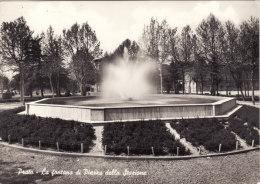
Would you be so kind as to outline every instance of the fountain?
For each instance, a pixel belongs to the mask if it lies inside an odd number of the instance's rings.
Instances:
[[[201,96],[197,95],[165,95],[151,94],[153,87],[151,84],[150,75],[156,67],[151,62],[145,61],[138,61],[134,62],[129,60],[128,50],[125,47],[123,59],[117,59],[114,63],[110,64],[106,67],[102,87],[103,95],[94,97],[77,97],[48,99],[32,102],[26,104],[26,113],[44,117],[51,117],[90,123],[102,123],[122,121],[135,121],[157,119],[175,119],[182,118],[215,117],[222,117],[236,106],[236,100],[233,98]]]
[[[123,58],[118,59],[113,63],[107,66],[104,73],[105,73],[101,88],[103,92],[103,96],[105,99],[109,99],[113,98],[114,101],[119,99],[124,100],[128,100],[130,101],[136,99],[141,99],[151,92],[152,86],[149,81],[149,74],[151,74],[155,68],[153,63],[148,61],[139,61],[141,60],[134,61],[130,61],[128,51],[125,46],[124,51]]]

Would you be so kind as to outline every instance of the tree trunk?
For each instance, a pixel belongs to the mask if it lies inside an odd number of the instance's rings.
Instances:
[[[172,87],[174,91],[175,95],[176,94],[176,90],[175,81],[173,79]]]
[[[239,99],[239,86],[237,84],[237,95]]]
[[[184,69],[182,67],[182,79],[183,83],[182,88],[182,93],[185,94],[185,78]]]
[[[57,77],[57,96],[60,96],[60,74],[58,74]]]
[[[239,87],[243,101],[245,101],[245,99],[241,85]]]
[[[248,83],[247,81],[247,95],[249,98],[250,94],[249,95],[250,92],[249,81]]]
[[[82,83],[79,84],[81,95],[83,94],[83,87]]]
[[[247,92],[247,87],[245,82],[244,85],[244,94],[246,98]]]
[[[44,98],[43,90],[42,86],[40,90],[41,90],[41,97]]]
[[[217,78],[216,83],[216,94],[218,97],[219,93],[219,82]]]
[[[201,74],[201,92],[202,96],[204,92],[204,85],[203,76]]]
[[[175,94],[179,94],[179,91],[178,82],[174,81],[173,83],[174,89]]]
[[[189,80],[189,92],[191,95],[191,80]]]
[[[226,87],[226,96],[228,96],[228,84],[227,75],[225,75],[225,79]]]
[[[160,63],[160,93],[163,94],[163,85],[162,72],[162,66]]]
[[[25,90],[24,81],[24,73],[23,66],[21,63],[20,68],[20,91],[21,91],[20,95],[20,99],[23,105],[25,105],[25,99],[24,94]]]
[[[213,95],[213,89],[214,91],[213,87],[214,89],[213,80],[213,76],[214,75],[210,74],[211,78],[210,79],[211,84],[210,85],[210,94]]]
[[[251,72],[251,81],[252,95],[252,102],[254,106],[255,104],[254,91],[254,67]]]
[[[50,75],[49,78],[52,94],[52,98],[54,98],[54,91],[52,82],[51,77]]]
[[[198,94],[198,83],[196,79],[196,94]]]
[[[85,83],[83,82],[80,83],[80,88],[81,94],[82,96],[86,96],[86,90]]]

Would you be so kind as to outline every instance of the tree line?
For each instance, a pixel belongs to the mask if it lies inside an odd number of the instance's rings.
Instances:
[[[70,29],[64,29],[62,35],[56,35],[52,27],[50,26],[47,31],[33,37],[33,31],[31,31],[24,18],[21,17],[16,20],[2,23],[0,32],[1,36],[0,53],[2,58],[0,62],[9,67],[16,74],[11,82],[11,86],[19,89],[22,101],[24,104],[25,89],[28,94],[32,95],[33,90],[38,89],[41,91],[42,98],[44,89],[50,89],[54,98],[54,92],[59,97],[61,93],[61,88],[68,90],[70,89],[75,90],[79,85],[82,96],[86,94],[86,84],[89,83],[93,84],[95,81],[95,68],[92,62],[94,58],[98,57],[102,54],[102,50],[99,48],[100,43],[96,36],[95,31],[91,29],[88,23],[80,25],[76,23],[72,25]]]
[[[185,26],[178,34],[177,27],[171,29],[166,20],[160,22],[156,19],[152,18],[149,25],[144,27],[140,42],[141,48],[144,53],[158,62],[158,66],[160,81],[160,92],[162,93],[163,89],[170,90],[174,90],[177,94],[179,91],[178,81],[182,80],[182,93],[185,93],[185,74],[189,74],[196,83],[197,89],[197,94],[200,89],[202,95],[205,87],[209,88],[211,95],[218,95],[221,85],[226,91],[226,96],[230,90],[237,89],[243,99],[248,91],[252,89],[252,100],[254,104],[254,92],[257,79],[258,81],[259,57],[259,19],[252,17],[237,26],[232,21],[221,22],[211,13],[207,18],[202,20],[194,32],[189,25]]]
[[[252,90],[252,101],[255,102],[254,91],[257,86],[259,67],[259,19],[252,17],[249,20],[243,21],[238,27],[231,21],[222,22],[211,13],[207,18],[203,19],[194,31],[188,24],[180,30],[170,27],[166,20],[160,21],[153,17],[147,26],[146,24],[137,43],[126,38],[113,53],[104,53],[100,48],[100,42],[97,37],[95,32],[87,22],[82,24],[75,23],[68,29],[64,29],[61,35],[55,34],[51,26],[44,32],[35,36],[23,17],[10,22],[3,22],[1,26],[0,35],[1,42],[0,45],[1,65],[6,65],[16,74],[10,83],[14,87],[20,91],[22,101],[24,102],[24,93],[32,95],[33,90],[38,89],[43,97],[43,89],[50,89],[54,98],[54,92],[59,97],[61,93],[61,89],[68,91],[80,91],[82,95],[86,95],[87,85],[96,83],[100,81],[102,77],[102,69],[96,67],[94,60],[98,58],[102,58],[102,65],[113,61],[119,57],[123,57],[124,48],[127,47],[130,61],[142,60],[142,58],[148,58],[157,63],[157,71],[155,78],[159,93],[168,92],[180,93],[184,93],[187,73],[196,84],[196,93],[203,93],[209,90],[211,95],[218,95],[219,91],[225,89],[227,96],[231,90],[236,89],[241,95],[243,99],[249,95],[249,90]]]

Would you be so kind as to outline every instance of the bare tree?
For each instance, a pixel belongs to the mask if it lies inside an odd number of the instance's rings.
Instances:
[[[251,88],[252,92],[252,103],[255,104],[254,92],[255,88],[254,81],[256,76],[255,75],[256,72],[259,68],[259,20],[260,19],[251,17],[250,20],[243,22],[240,27],[241,32],[240,33],[239,37],[240,45],[240,49],[239,51],[241,54],[242,59],[245,64],[246,62],[246,64],[250,71]]]
[[[52,79],[54,74],[60,72],[63,64],[62,61],[63,61],[62,52],[62,42],[60,36],[59,38],[55,37],[53,28],[50,26],[47,31],[46,36],[44,33],[41,35],[43,39],[42,38],[43,52],[43,61],[41,69],[41,74],[49,78],[49,81],[52,93],[52,97],[54,98],[54,92],[53,83]]]
[[[21,17],[11,22],[3,22],[1,26],[1,30],[0,35],[1,33],[0,48],[0,53],[5,64],[11,67],[16,67],[12,70],[14,71],[18,71],[20,74],[20,85],[21,97],[21,101],[24,105],[24,87],[25,89],[24,80],[24,73],[26,65],[26,60],[25,49],[27,44],[31,37],[33,32],[28,27],[24,18],[22,17]]]
[[[75,77],[77,81],[80,88],[81,94],[82,96],[86,95],[86,84],[89,83],[94,83],[95,81],[96,71],[94,65],[91,61],[94,59],[93,56],[89,55],[87,51],[82,49],[82,50],[77,51],[77,53],[72,57],[72,61],[70,64],[70,69],[72,70]]]
[[[212,14],[210,14],[208,18],[206,20],[202,20],[202,21],[197,28],[196,32],[201,44],[202,52],[202,56],[206,61],[209,67],[210,79],[211,94],[214,95],[216,94],[216,90],[218,94],[218,90],[219,78],[220,56],[221,56],[220,51],[220,37],[224,37],[223,33],[223,28],[221,22]]]
[[[192,39],[193,51],[193,56],[192,65],[194,72],[194,76],[193,76],[195,80],[196,84],[196,91],[198,94],[199,84],[201,85],[200,89],[202,95],[204,91],[204,87],[205,83],[208,73],[207,68],[207,64],[203,57],[202,58],[201,50],[201,46],[199,40],[198,40],[196,35],[194,34]]]
[[[169,26],[166,21],[167,20],[163,20],[161,24],[158,20],[153,18],[152,18],[149,26],[145,26],[140,41],[140,45],[145,54],[156,61],[158,65],[159,74],[160,78],[160,92],[162,95],[163,91],[163,79],[162,66],[168,59],[169,61],[169,47],[170,37],[169,32]]]
[[[240,45],[239,44],[239,31],[231,21],[227,21],[224,26],[225,36],[220,38],[221,48],[220,56],[223,64],[224,70],[225,70],[229,71],[234,81],[237,88],[238,93],[238,95],[240,90],[243,99],[244,99],[244,95],[242,89],[242,82],[243,72],[245,69],[239,50]],[[227,84],[227,79],[228,75],[226,71],[225,73],[226,82]]]
[[[191,29],[189,25],[187,25],[182,29],[181,36],[179,44],[179,48],[178,61],[180,64],[182,77],[183,85],[183,95],[185,92],[185,70],[189,65],[191,63],[193,51],[192,48],[193,47],[192,42],[192,34]]]

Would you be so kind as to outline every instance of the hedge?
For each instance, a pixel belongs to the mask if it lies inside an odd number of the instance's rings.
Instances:
[[[56,149],[56,142],[59,142],[60,151],[61,150],[78,152],[81,151],[80,147],[82,142],[84,145],[84,152],[88,152],[93,144],[93,140],[96,139],[93,127],[87,124],[73,121],[68,121],[59,119],[47,118],[43,118],[37,117],[33,115],[19,115],[15,114],[25,109],[23,108],[19,108],[15,109],[0,112],[0,136],[3,141],[8,141],[8,135],[10,135],[11,141],[13,143],[21,143],[22,137],[26,146],[38,146],[41,139],[42,148],[52,148]]]
[[[249,126],[254,126],[258,128],[259,128],[259,108],[254,107],[245,105],[243,105],[240,109],[233,114],[232,118],[237,117],[241,119],[245,122],[247,122],[247,123],[251,125]]]
[[[2,94],[2,98],[3,100],[7,100],[12,99],[12,95],[13,97],[12,93],[8,92]]]
[[[189,151],[185,151],[185,148],[177,141],[176,141],[171,133],[167,131],[167,129],[162,121],[159,120],[155,121],[150,121],[146,122],[142,121],[136,122],[129,122],[125,123],[119,122],[118,123],[106,124],[104,127],[102,142],[104,147],[106,144],[106,154],[128,154],[127,146],[129,145],[130,155],[151,155],[152,151],[151,147],[154,147],[154,155],[165,155],[167,154],[176,155],[177,151],[177,147],[179,147],[179,155],[185,155],[190,154]]]
[[[220,143],[222,145],[220,150],[225,151],[235,150],[236,141],[235,137],[231,132],[229,129],[225,129],[223,125],[219,123],[220,122],[216,119],[202,119],[184,120],[185,119],[177,121],[177,120],[172,121],[171,125],[173,129],[175,129],[181,136],[181,138],[186,138],[186,140],[192,143],[192,145],[196,146],[197,147],[202,145],[203,146],[208,150],[218,152],[219,146]]]
[[[252,140],[254,140],[255,144],[258,145],[259,145],[259,133],[255,130],[253,128],[252,124],[245,124],[247,123],[243,120],[239,118],[233,118],[229,120],[229,121],[230,126],[228,127],[240,137],[245,140],[246,140],[246,143],[250,145],[252,144]]]

